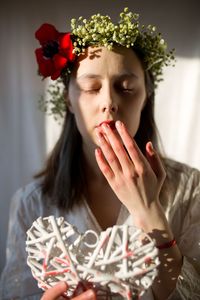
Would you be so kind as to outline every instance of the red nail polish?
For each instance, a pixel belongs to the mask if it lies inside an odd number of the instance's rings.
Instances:
[[[97,147],[96,152],[99,156],[101,154],[101,150],[98,148]]]
[[[103,126],[103,130],[104,129],[110,128],[109,124],[105,123],[101,126]]]
[[[152,142],[149,142],[149,146],[150,154],[153,155],[154,154],[154,150]]]

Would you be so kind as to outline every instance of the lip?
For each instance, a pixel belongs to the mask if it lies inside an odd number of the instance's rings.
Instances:
[[[96,125],[97,128],[102,126],[104,124],[108,124],[109,125],[111,129],[115,129],[115,121],[111,120],[104,120],[106,121],[102,121],[97,127]]]

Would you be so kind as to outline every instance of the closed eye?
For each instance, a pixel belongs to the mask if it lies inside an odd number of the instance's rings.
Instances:
[[[128,92],[132,92],[133,90],[134,89],[122,88],[123,91]]]
[[[84,93],[91,94],[97,94],[98,93],[100,89],[98,88],[99,89],[95,89],[83,90]]]
[[[129,93],[133,94],[134,93],[134,89],[132,88],[125,88],[121,87],[120,90],[120,92],[125,93]]]

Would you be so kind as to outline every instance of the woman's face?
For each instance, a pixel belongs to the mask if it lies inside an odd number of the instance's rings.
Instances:
[[[124,47],[117,47],[115,51],[111,51],[104,47],[89,47],[85,55],[79,57],[72,73],[69,84],[68,96],[70,112],[74,113],[77,126],[79,131],[82,136],[85,146],[93,145],[97,145],[97,137],[95,133],[96,128],[103,122],[113,120],[113,121],[120,120],[125,124],[130,134],[134,137],[139,127],[141,112],[145,104],[146,96],[144,73],[140,61],[132,50]]]

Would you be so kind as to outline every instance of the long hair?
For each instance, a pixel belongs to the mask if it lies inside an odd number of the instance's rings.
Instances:
[[[42,192],[46,199],[49,199],[50,203],[64,209],[69,210],[80,200],[86,189],[86,182],[83,170],[83,163],[82,140],[81,136],[77,128],[74,116],[69,110],[67,110],[61,135],[47,161],[44,170],[39,173],[36,177],[41,177]],[[141,115],[140,124],[136,136],[134,137],[136,142],[143,153],[145,154],[145,146],[148,141],[152,141],[155,148],[157,148],[157,132],[154,117],[154,85],[153,78],[150,72],[146,70],[145,75],[145,81],[147,97],[146,105],[143,109]],[[68,82],[64,81],[66,87],[67,89]]]
[[[49,200],[51,204],[54,204],[59,207],[68,210],[72,207],[74,203],[78,201],[83,193],[83,187],[85,186],[83,170],[82,165],[82,139],[80,134],[76,126],[74,115],[69,111],[67,110],[61,134],[54,148],[50,154],[47,160],[45,168],[39,173],[34,177],[38,178],[42,177],[41,184],[42,190],[42,194]]]

